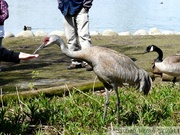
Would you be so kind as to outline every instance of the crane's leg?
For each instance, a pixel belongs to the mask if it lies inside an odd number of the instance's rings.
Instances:
[[[119,87],[115,86],[114,87],[116,93],[117,99],[116,103],[117,111],[118,120],[118,124],[120,124],[120,100],[118,92],[118,88]]]
[[[105,87],[106,94],[106,98],[104,110],[103,120],[105,120],[107,114],[107,110],[109,105],[109,90]]]

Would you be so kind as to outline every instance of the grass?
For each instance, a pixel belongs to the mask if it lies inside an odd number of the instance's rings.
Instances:
[[[112,91],[110,99],[110,106],[108,110],[107,119],[104,121],[102,120],[105,98],[102,92],[96,92],[96,90],[102,90],[103,88],[102,84],[97,81],[93,72],[88,72],[84,69],[70,70],[71,71],[66,70],[66,66],[70,63],[70,59],[65,56],[58,48],[58,46],[52,46],[41,51],[38,59],[23,61],[17,65],[2,62],[4,70],[1,74],[0,80],[1,90],[4,96],[1,96],[0,121],[0,132],[8,134],[75,134],[107,134],[112,125],[113,127],[117,127],[117,119],[115,107],[116,101],[116,97]],[[120,106],[121,108],[121,122],[120,126],[160,126],[165,127],[173,126],[180,127],[180,100],[179,77],[175,87],[171,87],[171,77],[167,78],[167,82],[162,81],[158,76],[155,80],[153,83],[153,88],[148,96],[144,96],[133,88],[124,87],[119,89],[121,102]],[[150,70],[152,61],[158,55],[155,53],[151,53],[144,55],[141,54],[149,44],[154,44],[160,47],[164,53],[164,57],[177,52],[180,51],[179,42],[180,44],[180,39],[178,35],[171,35],[167,36],[128,36],[106,37],[100,36],[92,37],[93,45],[97,45],[111,48],[127,55],[132,58],[136,59],[136,64],[146,70],[152,76]],[[42,43],[44,37],[34,37],[32,38],[16,38],[4,39],[3,42],[4,46],[9,49],[31,53]]]
[[[61,97],[57,96],[46,97],[42,92],[38,97],[25,99],[21,98],[17,100],[9,100],[6,106],[2,106],[0,110],[0,132],[4,133],[19,134],[107,134],[111,126],[111,124],[115,127],[117,127],[117,117],[115,107],[116,101],[116,97],[114,91],[110,95],[110,105],[108,109],[107,117],[105,121],[102,120],[105,99],[103,93],[89,91],[88,93],[81,92],[79,89],[75,88],[71,91],[69,91],[69,96],[65,96]],[[146,126],[171,126],[180,126],[180,93],[178,86],[172,88],[170,85],[164,86],[159,85],[153,88],[149,96],[144,96],[133,88],[128,88],[124,87],[120,89],[120,96],[121,102],[120,106],[121,110],[120,114],[121,120],[121,126],[135,126],[139,127]]]

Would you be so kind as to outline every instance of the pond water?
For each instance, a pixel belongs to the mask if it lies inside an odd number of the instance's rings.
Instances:
[[[161,30],[168,30],[178,32],[180,31],[180,7],[179,9],[180,4],[180,0],[94,0],[92,8],[90,10],[90,31],[96,31],[101,32],[107,29],[111,29],[117,32],[123,32],[127,31],[134,32],[140,29],[144,29],[148,31],[151,28],[156,27]],[[9,4],[10,16],[5,23],[5,31],[10,32],[16,34],[23,30],[24,25],[31,26],[33,31],[42,30],[48,33],[55,30],[59,30],[64,31],[63,21],[63,17],[61,13],[58,9],[57,0],[7,0],[8,4]]]

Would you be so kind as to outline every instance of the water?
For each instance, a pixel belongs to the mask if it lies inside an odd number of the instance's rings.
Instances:
[[[179,9],[180,4],[180,0],[94,0],[93,5],[89,12],[90,18],[90,31],[96,31],[101,32],[107,29],[111,29],[117,32],[123,32],[127,31],[134,32],[140,29],[144,29],[148,31],[151,28],[156,27],[161,30],[168,30],[178,32],[180,31],[180,7]],[[16,34],[23,30],[23,25],[31,26],[33,31],[42,30],[48,33],[52,31],[57,30],[64,31],[63,21],[63,17],[61,13],[57,7],[57,0],[7,0],[8,4],[9,4],[10,16],[5,23],[5,31],[11,32]],[[163,2],[163,4],[159,3]]]

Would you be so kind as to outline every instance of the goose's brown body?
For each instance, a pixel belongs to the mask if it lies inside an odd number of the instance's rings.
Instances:
[[[162,77],[162,73],[165,73],[166,74],[174,77],[173,82],[174,84],[176,81],[176,77],[179,77],[180,75],[180,54],[176,54],[166,57],[163,61],[163,53],[161,49],[154,45],[149,45],[146,49],[144,53],[152,52],[154,51],[158,53],[158,57],[154,60],[153,71],[153,72],[158,71],[161,75]]]

